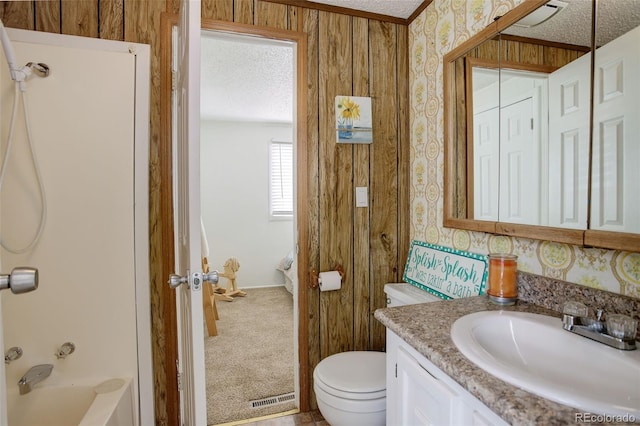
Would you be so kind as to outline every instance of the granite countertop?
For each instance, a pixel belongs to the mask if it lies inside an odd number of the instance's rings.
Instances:
[[[375,318],[427,358],[507,422],[513,425],[552,424],[556,425],[569,424],[577,424],[576,417],[577,409],[562,405],[538,396],[502,381],[479,368],[458,351],[450,336],[450,329],[455,320],[465,315],[479,311],[498,310],[529,312],[561,317],[559,313],[541,306],[519,300],[514,306],[501,307],[490,302],[486,295],[467,298],[379,309],[375,313]]]

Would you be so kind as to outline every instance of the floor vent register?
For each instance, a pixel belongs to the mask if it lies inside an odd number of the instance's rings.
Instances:
[[[294,392],[275,396],[273,396],[257,400],[250,401],[251,408],[260,408],[284,403],[292,401],[296,398]]]

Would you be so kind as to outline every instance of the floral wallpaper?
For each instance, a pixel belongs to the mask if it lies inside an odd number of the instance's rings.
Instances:
[[[426,242],[484,254],[491,252],[505,252],[518,254],[518,269],[528,272],[640,298],[640,253],[636,253],[583,247],[545,241],[540,241],[453,229],[443,227],[443,176],[444,170],[443,127],[443,76],[442,61],[445,54],[484,28],[497,16],[502,15],[524,0],[434,0],[409,27],[410,70],[411,200],[411,238]]]

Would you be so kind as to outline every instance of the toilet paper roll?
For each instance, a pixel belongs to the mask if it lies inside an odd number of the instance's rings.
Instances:
[[[319,275],[319,280],[318,278],[319,283],[320,291],[326,291],[339,290],[341,287],[341,274],[337,271],[329,271],[325,272],[320,272]]]

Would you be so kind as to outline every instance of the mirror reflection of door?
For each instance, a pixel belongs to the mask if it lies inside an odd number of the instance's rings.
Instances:
[[[548,173],[546,165],[548,139],[546,122],[547,110],[547,75],[532,72],[515,70],[502,70],[474,67],[472,72],[473,78],[473,117],[474,197],[473,210],[475,219],[527,224],[546,223]],[[498,102],[498,96],[503,100]]]
[[[496,106],[492,108],[475,113],[473,118],[474,128],[474,199],[473,211],[475,220],[498,220],[498,214],[499,159],[499,148],[498,139],[495,135],[499,135],[499,110]]]
[[[534,140],[533,115],[533,101],[531,96],[500,108],[500,162],[501,166],[499,192],[499,219],[504,222],[517,223],[538,223],[539,219],[540,167],[539,155],[540,147],[540,140]]]
[[[640,144],[637,139],[640,132],[640,121],[638,117],[640,109],[640,35],[640,26],[632,30],[596,50],[594,77],[594,106],[591,213],[590,229],[636,233],[640,233],[640,192],[637,186],[640,181]]]
[[[499,78],[497,70],[478,67],[472,67],[473,107],[473,175],[473,201],[470,206],[472,217],[479,220],[498,220],[499,157]]]
[[[549,134],[550,142],[549,169],[550,183],[549,226],[578,229],[587,229],[587,192],[582,188],[587,188],[588,182],[590,91],[590,68],[591,54],[588,53],[549,75]]]

